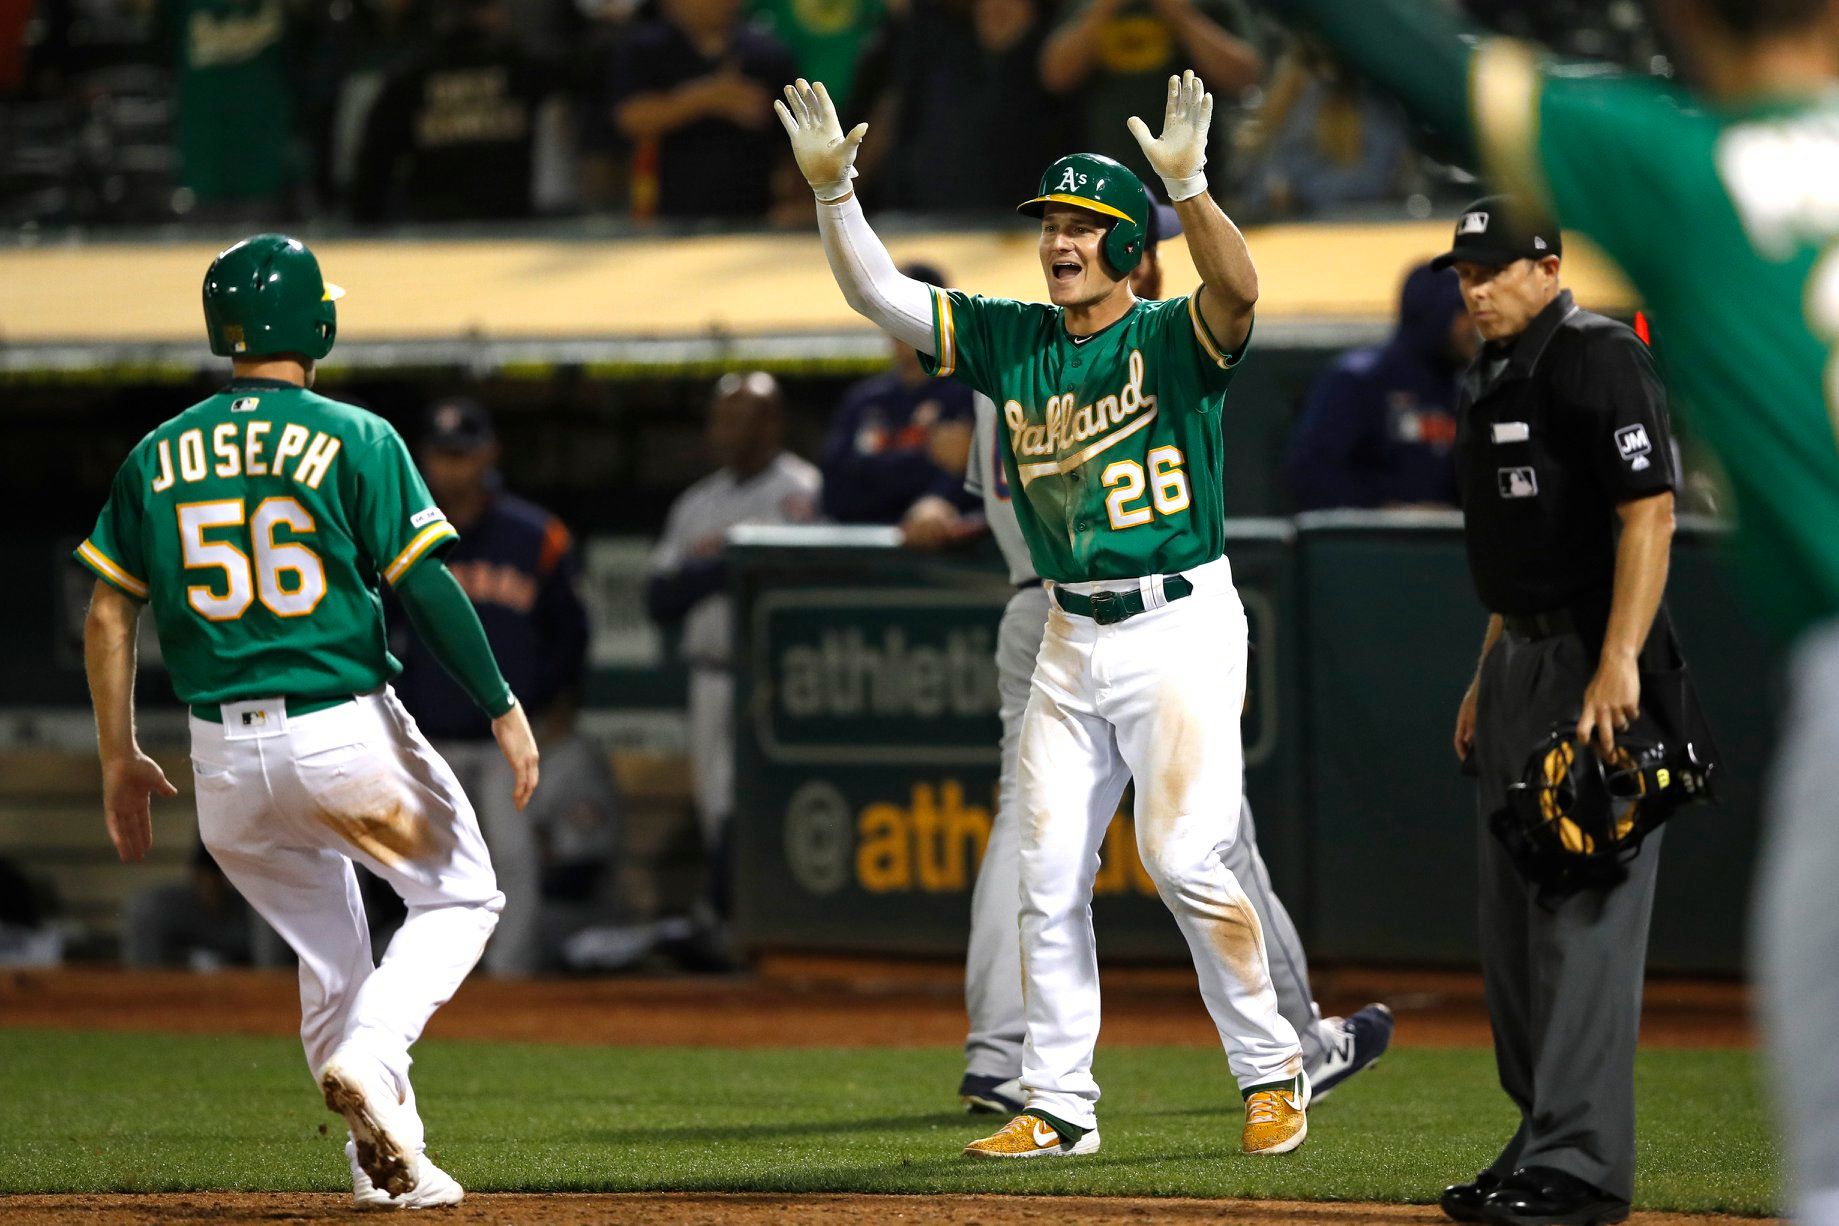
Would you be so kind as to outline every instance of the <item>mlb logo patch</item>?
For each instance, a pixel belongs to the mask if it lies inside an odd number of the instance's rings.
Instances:
[[[241,712],[241,722],[244,727],[258,727],[265,726],[267,722],[267,715],[265,711],[259,710]]]
[[[1531,467],[1504,467],[1497,471],[1499,495],[1503,498],[1531,498],[1537,496],[1538,489],[1535,470]]]
[[[1460,219],[1457,230],[1457,236],[1480,233],[1485,233],[1488,228],[1490,214],[1486,211],[1472,211],[1463,215]]]
[[[231,413],[243,413],[255,411],[259,403],[259,397],[241,397],[233,401],[229,408]]]

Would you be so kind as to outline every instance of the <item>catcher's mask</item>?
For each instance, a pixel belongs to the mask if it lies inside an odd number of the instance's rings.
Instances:
[[[1519,781],[1508,786],[1507,805],[1492,816],[1489,824],[1529,883],[1538,887],[1541,900],[1557,900],[1583,889],[1605,889],[1622,882],[1645,837],[1684,804],[1711,797],[1712,766],[1705,763],[1691,743],[1673,749],[1664,743],[1650,722],[1639,718],[1628,731],[1618,734],[1614,750],[1605,758],[1590,744],[1577,744],[1574,724],[1555,724],[1534,750]]]

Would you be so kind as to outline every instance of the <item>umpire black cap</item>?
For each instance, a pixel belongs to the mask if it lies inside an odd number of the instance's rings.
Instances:
[[[1562,255],[1562,241],[1559,229],[1528,217],[1529,211],[1510,196],[1494,196],[1477,201],[1466,208],[1457,219],[1451,251],[1432,259],[1432,269],[1442,270],[1460,261],[1489,265],[1502,265],[1521,259],[1537,259]]]

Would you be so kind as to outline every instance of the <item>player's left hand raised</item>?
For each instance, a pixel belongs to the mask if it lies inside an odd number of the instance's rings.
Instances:
[[[1206,190],[1205,166],[1207,141],[1214,104],[1212,96],[1192,70],[1187,70],[1180,77],[1170,76],[1168,87],[1164,127],[1160,137],[1153,137],[1142,118],[1131,116],[1127,126],[1142,148],[1151,166],[1163,180],[1170,202],[1186,200]]]
[[[834,201],[848,195],[855,172],[854,159],[868,128],[867,123],[859,123],[844,136],[833,104],[822,82],[812,83],[801,78],[785,88],[785,101],[775,101],[773,106],[790,138],[796,163],[819,200]]]
[[[138,750],[132,756],[105,764],[103,781],[105,816],[110,837],[122,862],[140,862],[151,847],[150,797],[154,791],[167,798],[177,796],[177,790],[170,782],[157,762]]]

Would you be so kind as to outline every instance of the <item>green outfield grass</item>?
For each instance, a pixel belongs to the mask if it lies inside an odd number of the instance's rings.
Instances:
[[[1101,1048],[1097,1070],[1107,1091],[1100,1113],[1103,1151],[1074,1161],[974,1162],[957,1154],[988,1119],[954,1111],[960,1055],[951,1049],[758,1051],[429,1042],[417,1047],[416,1083],[436,1157],[473,1190],[1005,1192],[1422,1201],[1489,1160],[1514,1122],[1483,1049],[1396,1051],[1311,1114],[1309,1142],[1295,1155],[1250,1160],[1236,1154],[1240,1112],[1220,1053],[1196,1048]],[[287,1040],[0,1031],[0,1193],[227,1189],[349,1190],[335,1120],[316,1099],[297,1045]],[[1774,1148],[1749,1052],[1657,1050],[1642,1053],[1639,1074],[1642,1149],[1638,1202],[1652,1208],[1767,1213],[1775,1206]]]

